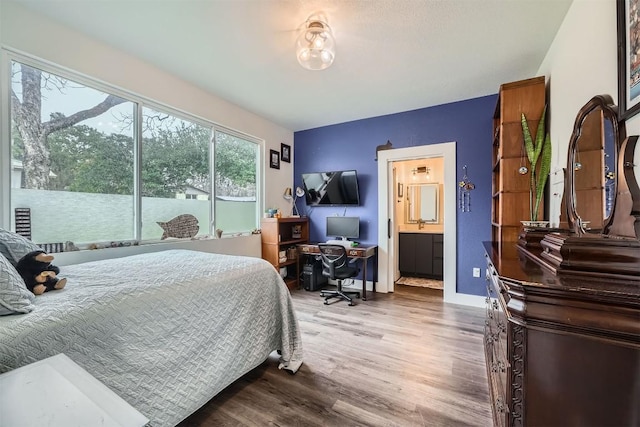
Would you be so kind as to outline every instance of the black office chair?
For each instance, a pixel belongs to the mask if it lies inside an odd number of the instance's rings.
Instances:
[[[354,277],[360,272],[357,267],[350,266],[345,247],[340,245],[326,244],[318,244],[322,260],[323,266],[322,275],[337,281],[337,290],[321,290],[321,297],[325,297],[324,304],[329,304],[329,300],[336,297],[340,300],[345,300],[349,302],[349,306],[353,306],[353,298],[349,295],[355,295],[357,299],[361,297],[359,292],[347,291],[342,291],[342,280]]]

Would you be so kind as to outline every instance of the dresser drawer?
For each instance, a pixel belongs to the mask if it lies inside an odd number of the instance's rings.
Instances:
[[[489,381],[494,426],[507,426],[509,410],[507,403],[507,373],[510,367],[508,361],[506,348],[507,342],[507,319],[503,310],[504,301],[501,292],[501,281],[491,262],[487,259],[486,281],[487,285],[485,332],[484,338],[487,373]]]

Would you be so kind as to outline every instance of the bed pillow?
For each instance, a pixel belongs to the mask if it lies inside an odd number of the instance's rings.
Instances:
[[[0,255],[0,315],[5,315],[19,313],[30,313],[35,307],[33,303],[35,299],[34,294],[28,291],[22,278],[9,261],[2,255]]]
[[[42,250],[39,246],[26,238],[16,233],[0,228],[0,253],[14,266],[16,266],[19,260],[25,255],[33,251]]]

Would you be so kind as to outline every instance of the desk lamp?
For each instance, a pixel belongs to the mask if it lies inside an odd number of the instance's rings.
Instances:
[[[291,188],[287,187],[283,195],[283,198],[289,201],[292,201],[292,208],[290,217],[300,217],[300,215],[296,203],[297,198],[304,196],[305,192],[301,187],[297,187],[295,193],[295,197],[293,197]]]

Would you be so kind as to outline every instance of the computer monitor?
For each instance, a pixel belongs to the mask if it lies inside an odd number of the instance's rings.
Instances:
[[[360,222],[359,217],[333,216],[326,217],[326,235],[329,237],[341,238],[342,240],[359,238],[359,234]]]

